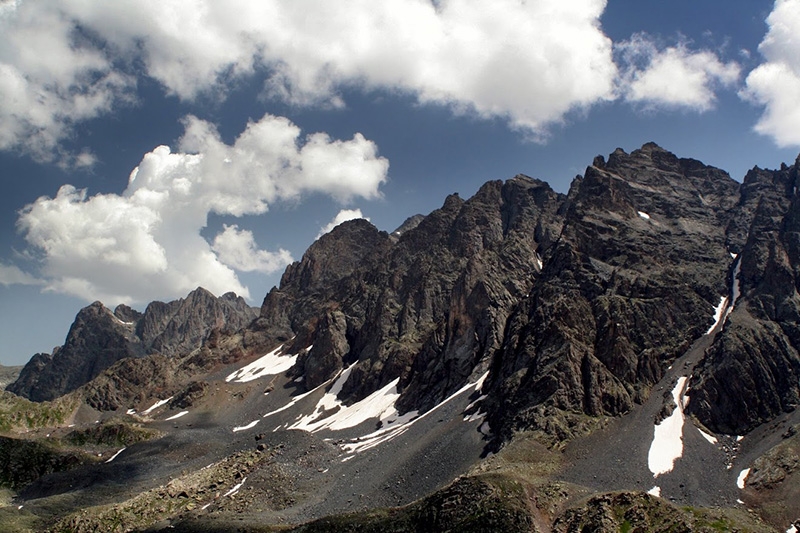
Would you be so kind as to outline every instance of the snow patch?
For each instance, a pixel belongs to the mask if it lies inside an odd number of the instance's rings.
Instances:
[[[717,444],[718,440],[713,436],[709,434],[698,428],[698,430],[703,437],[710,443],[713,444]]]
[[[127,448],[125,447],[124,447],[121,449],[112,456],[112,457],[105,461],[105,463],[109,463],[111,462],[120,454]]]
[[[713,325],[707,330],[706,335],[707,335],[714,331],[720,323],[728,305],[728,297],[721,297],[719,303],[714,309],[714,316],[713,314],[714,321]]]
[[[330,392],[323,396],[316,408],[311,414],[303,417],[297,422],[291,425],[289,429],[301,429],[311,432],[315,432],[323,429],[340,430],[354,427],[372,418],[377,418],[384,422],[391,418],[398,418],[398,413],[394,406],[400,395],[397,389],[399,377],[355,404],[348,406],[343,405],[336,396],[344,383],[340,376],[335,383]],[[324,417],[324,413],[328,408],[339,408],[329,416]],[[336,394],[331,394],[339,384]]]
[[[792,524],[787,530],[786,533],[798,533],[798,529],[797,529],[796,525]],[[21,506],[20,507],[21,509]]]
[[[256,420],[244,426],[234,427],[232,431],[237,432],[247,430],[252,428],[258,424],[260,420]]]
[[[222,496],[225,497],[232,496],[236,494],[247,480],[247,477],[244,477],[241,482],[236,485],[232,488],[226,493]]]
[[[680,377],[672,391],[672,395],[676,406],[671,415],[663,420],[654,427],[654,437],[648,453],[648,467],[655,477],[672,471],[675,461],[683,455],[683,427],[685,418],[683,410],[684,406],[682,399],[687,377]]]
[[[177,419],[189,413],[189,411],[183,411],[179,413],[170,417],[166,418],[165,421],[168,421]]]
[[[282,407],[265,414],[264,414],[262,418],[266,418],[273,415],[286,410],[292,407],[301,400],[306,397],[313,393],[321,387],[323,387],[330,382],[326,382],[313,389],[305,393],[299,395],[291,399],[287,404]],[[273,432],[278,430],[281,426],[277,426]]]
[[[126,412],[127,415],[132,415],[136,414],[136,413],[135,409],[131,409],[133,408],[129,409]]]
[[[660,487],[656,486],[654,486],[654,487],[647,491],[647,493],[653,496],[660,497],[661,497],[661,491]]]
[[[141,414],[146,415],[148,415],[149,414],[156,409],[169,402],[172,398],[172,396],[168,398],[163,400],[157,400],[152,406],[147,409]]]
[[[468,383],[452,394],[427,412],[420,416],[417,411],[412,411],[400,416],[387,419],[385,426],[376,431],[347,443],[340,445],[344,450],[351,453],[358,453],[372,448],[380,444],[393,439],[403,434],[415,424],[433,413],[441,407],[460,395],[470,390],[476,390],[485,380],[488,374],[488,370],[474,383]],[[485,422],[481,427],[489,425]],[[396,409],[392,408],[396,414]]]
[[[738,476],[737,481],[737,487],[740,489],[744,489],[745,487],[746,480],[749,475],[750,471],[750,468],[746,468],[741,471]]]
[[[744,436],[738,436],[737,435],[736,440],[737,443],[741,441],[742,439],[743,441]]]
[[[539,271],[541,271],[543,267],[543,262],[541,258],[538,253],[534,252],[534,260],[537,266]]]
[[[487,370],[475,383],[475,391],[479,392],[480,393],[487,378],[488,378],[489,373]]]
[[[650,215],[648,213],[640,211],[637,211],[638,215],[643,219],[648,220],[650,219]]]
[[[719,304],[715,307],[714,320],[713,325],[707,330],[706,334],[710,334],[719,326],[724,325],[728,317],[733,310],[740,295],[740,283],[739,276],[741,265],[741,260],[739,256],[736,256],[734,265],[733,278],[733,283],[731,289],[731,294],[727,297],[721,297]]]
[[[283,347],[283,344],[273,351],[232,373],[225,378],[225,382],[233,382],[244,383],[258,379],[262,377],[273,375],[277,375],[287,371],[294,365],[297,359],[298,355],[277,355]]]

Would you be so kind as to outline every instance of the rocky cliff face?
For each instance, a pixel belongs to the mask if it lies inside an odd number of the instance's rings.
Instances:
[[[143,314],[123,305],[118,306],[113,312],[99,302],[95,302],[78,313],[63,345],[50,354],[36,354],[24,368],[16,381],[7,387],[8,391],[35,401],[50,401],[87,383],[117,362],[129,358],[138,358],[154,353],[171,356],[198,348],[212,331],[226,329],[234,331],[242,328],[255,318],[256,314],[243,299],[230,293],[218,298],[199,287],[185,298],[168,303],[152,302]]]
[[[723,171],[690,159],[682,159],[651,143],[629,154],[619,149],[606,159],[600,156],[574,181],[568,195],[557,194],[546,183],[524,176],[486,183],[470,200],[450,195],[441,208],[425,216],[413,216],[392,234],[382,232],[363,219],[344,223],[316,241],[265,298],[256,321],[244,302],[229,294],[217,299],[202,289],[177,302],[153,302],[142,315],[121,305],[112,313],[97,303],[82,311],[60,351],[35,356],[10,390],[35,399],[49,399],[106,372],[84,387],[90,405],[113,410],[156,386],[174,391],[219,365],[284,344],[286,353],[302,353],[289,374],[309,390],[328,381],[344,368],[352,367],[338,397],[351,404],[396,380],[401,411],[431,409],[465,384],[485,375],[482,409],[499,443],[519,430],[540,429],[562,440],[585,430],[593,417],[621,415],[646,399],[669,366],[703,335],[711,335],[710,347],[691,378],[689,412],[714,431],[740,433],[795,407],[800,400],[800,201],[797,194],[800,162],[773,171],[754,168],[740,185]],[[715,307],[725,318],[708,334],[715,321]]]
[[[549,247],[562,230],[559,210],[566,200],[541,181],[521,176],[505,182],[489,182],[467,202],[452,194],[440,209],[421,219],[416,218],[390,237],[362,219],[343,224],[311,246],[301,261],[288,268],[279,287],[266,296],[250,343],[259,338],[258,333],[278,339],[294,338],[294,349],[313,346],[292,371],[305,377],[305,387],[312,388],[326,381],[345,366],[355,365],[342,391],[343,399],[356,401],[399,377],[399,387],[407,392],[401,403],[405,409],[430,408],[464,384],[487,370],[492,353],[499,347],[507,318],[516,303],[527,295],[540,271],[539,247]]]
[[[729,273],[730,284],[736,287],[737,298],[724,328],[716,337],[699,371],[692,381],[692,401],[689,409],[713,430],[734,434],[742,434],[758,424],[770,420],[781,413],[795,409],[800,403],[800,291],[800,197],[797,192],[800,181],[800,158],[793,166],[774,171],[755,169],[748,173],[742,186],[741,198],[737,206],[737,218],[733,218],[727,229],[731,241],[740,236],[742,227],[747,227],[746,237],[741,240],[741,251]]]
[[[713,430],[743,431],[798,404],[798,234],[797,165],[776,171],[754,169],[741,185],[721,170],[678,157],[651,143],[629,154],[617,149],[607,160],[599,156],[573,184],[567,197],[554,192],[544,183],[521,175],[506,182],[489,182],[469,201],[451,195],[440,209],[388,236],[362,220],[345,223],[313,244],[301,261],[287,268],[280,287],[266,296],[257,322],[245,339],[250,346],[291,341],[293,351],[313,345],[291,372],[312,389],[354,364],[339,397],[352,403],[398,378],[401,410],[426,410],[489,370],[484,406],[493,431],[504,441],[516,430],[538,428],[565,439],[580,431],[585,416],[620,415],[646,399],[669,365],[712,326],[719,299],[731,295],[736,270],[742,295],[712,345],[691,384],[693,412]]]
[[[605,161],[599,157],[573,185],[561,235],[544,256],[545,267],[529,298],[523,300],[509,322],[502,348],[493,361],[488,406],[492,426],[507,436],[514,430],[535,427],[569,438],[577,415],[618,415],[643,401],[674,359],[711,326],[714,304],[727,290],[725,282],[730,260],[724,229],[738,194],[738,184],[723,172],[690,160],[680,159],[652,144],[630,154],[617,150]]]

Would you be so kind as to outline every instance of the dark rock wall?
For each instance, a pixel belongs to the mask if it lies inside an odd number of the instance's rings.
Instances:
[[[708,426],[717,431],[734,434],[742,434],[760,423],[768,421],[783,412],[795,409],[800,403],[800,238],[800,197],[796,194],[800,174],[800,163],[774,171],[755,169],[749,172],[742,187],[742,210],[728,228],[729,234],[738,236],[744,226],[748,228],[740,256],[741,265],[738,277],[741,294],[725,327],[717,336],[691,385],[693,397],[688,408]]]
[[[492,427],[507,437],[514,430],[535,427],[546,428],[554,412],[539,407],[551,406],[562,412],[592,415],[619,415],[645,399],[668,365],[711,325],[712,306],[726,289],[724,281],[730,258],[725,245],[726,209],[736,201],[738,185],[725,173],[690,160],[682,160],[652,144],[628,155],[617,149],[606,162],[599,158],[573,186],[562,233],[545,255],[545,266],[531,294],[510,320],[503,346],[493,362],[487,406]]]

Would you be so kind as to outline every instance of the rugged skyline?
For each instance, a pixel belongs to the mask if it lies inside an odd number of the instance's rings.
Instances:
[[[389,234],[362,219],[347,221],[316,240],[284,274],[258,311],[230,293],[218,299],[200,289],[173,303],[151,303],[142,315],[122,304],[113,311],[96,303],[81,310],[61,350],[32,359],[9,390],[42,404],[4,392],[0,424],[10,433],[0,445],[13,451],[2,469],[16,495],[10,506],[0,507],[0,520],[13,530],[84,531],[127,529],[237,531],[281,522],[302,531],[342,531],[348,523],[372,523],[371,530],[617,531],[643,524],[696,531],[793,531],[800,526],[800,434],[800,296],[800,160],[778,170],[751,170],[740,184],[721,170],[648,143],[630,153],[620,150],[595,158],[565,195],[526,175],[486,182],[472,198],[448,195],[439,208]],[[63,442],[90,443],[89,448],[65,448]]]
[[[726,169],[738,181],[753,164],[774,168],[794,161],[800,142],[798,41],[800,2],[639,2],[586,0],[568,5],[547,1],[480,4],[399,0],[375,10],[370,3],[353,1],[331,7],[318,2],[227,4],[223,13],[204,0],[165,2],[0,2],[0,69],[0,167],[8,188],[0,206],[0,364],[17,364],[60,343],[77,309],[98,298],[111,307],[123,301],[139,309],[152,299],[171,300],[201,285],[218,295],[232,289],[257,306],[291,259],[296,259],[331,221],[362,215],[389,232],[411,214],[430,212],[448,192],[471,196],[484,181],[523,173],[546,180],[560,193],[594,156],[621,147],[629,151],[651,140],[677,153]]]

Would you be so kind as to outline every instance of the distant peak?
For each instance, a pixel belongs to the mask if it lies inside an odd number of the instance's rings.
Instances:
[[[459,209],[463,205],[464,201],[459,195],[458,193],[452,193],[446,197],[442,207],[443,210]]]
[[[664,149],[656,143],[651,141],[644,144],[642,146],[641,150],[644,151],[667,151]]]
[[[199,286],[188,294],[187,298],[191,297],[202,296],[216,298],[216,295],[204,288]]]

